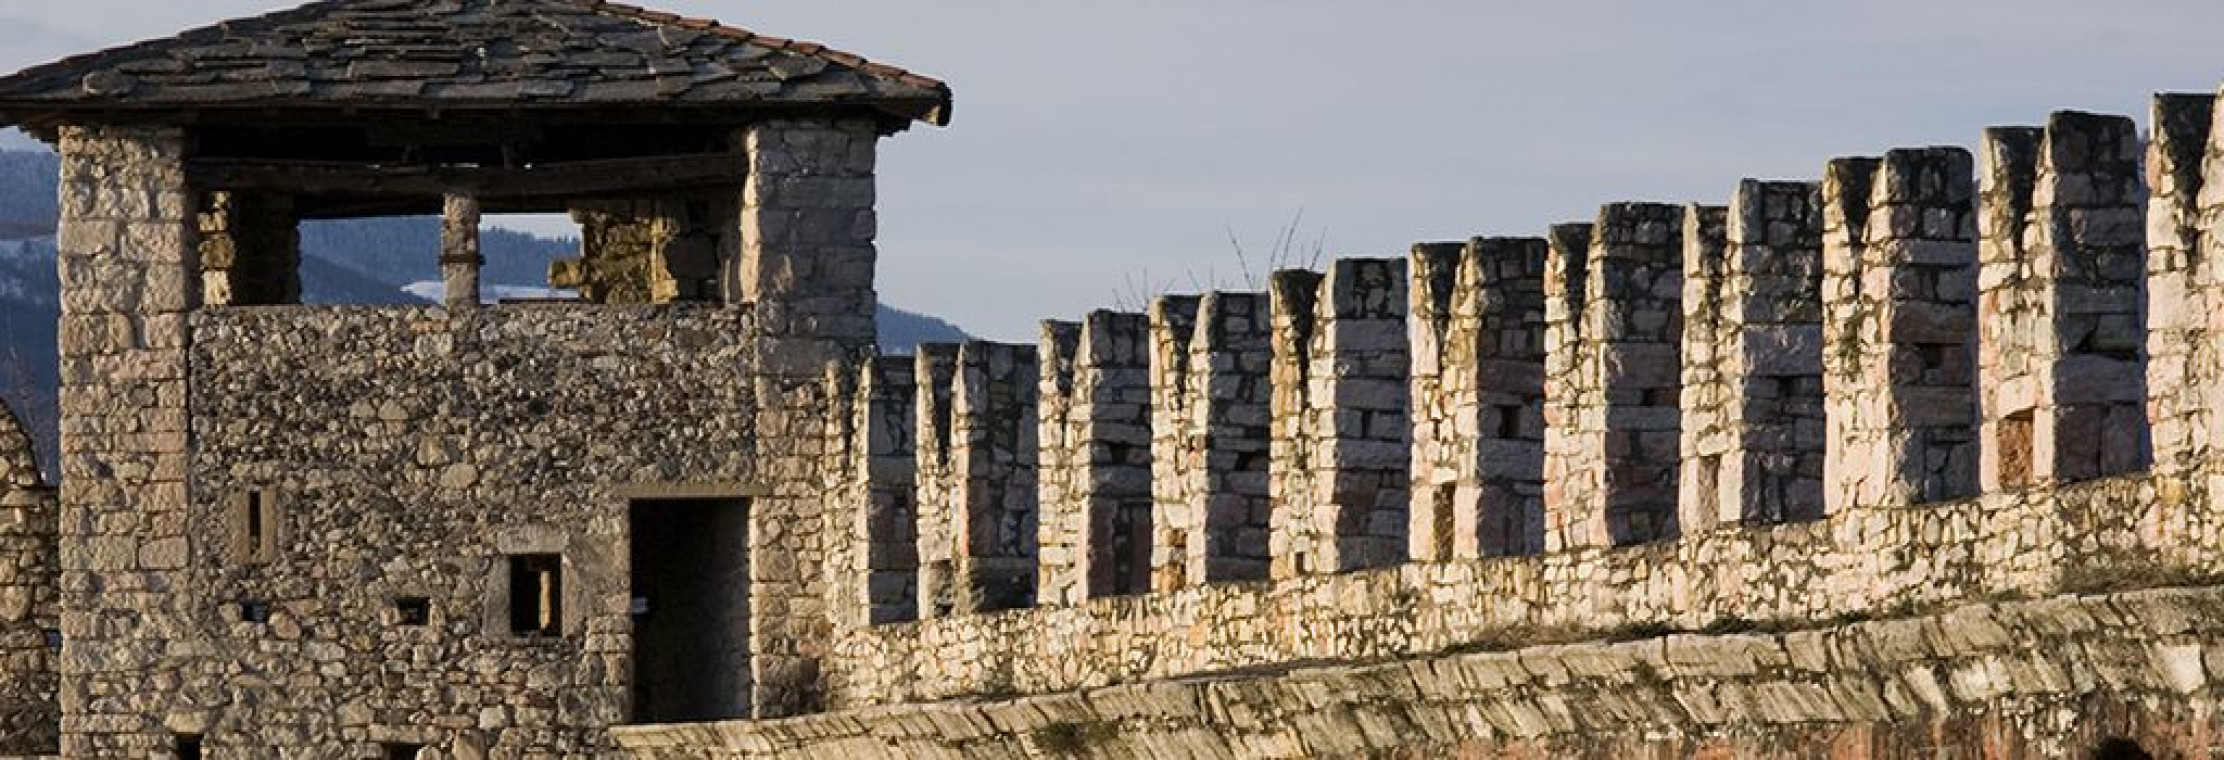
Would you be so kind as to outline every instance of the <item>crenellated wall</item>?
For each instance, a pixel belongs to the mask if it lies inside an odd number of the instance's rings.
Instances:
[[[1890,615],[1991,596],[2041,596],[2130,578],[2197,577],[2224,553],[2209,495],[2207,441],[2212,385],[2206,232],[2217,220],[2203,204],[2215,98],[2159,96],[2149,197],[2129,120],[2065,112],[2042,128],[1988,131],[1982,155],[1941,146],[1829,161],[1820,181],[1741,181],[1725,206],[1608,203],[1594,223],[1553,226],[1545,237],[1417,244],[1406,259],[1339,259],[1320,271],[1274,272],[1265,292],[1160,297],[1144,316],[1097,312],[1081,323],[1046,323],[1037,395],[966,411],[966,386],[1006,376],[958,366],[990,356],[931,347],[919,362],[919,500],[956,499],[964,420],[1039,404],[1039,442],[1015,439],[994,467],[1040,473],[1040,594],[1032,606],[844,630],[827,662],[830,707],[1065,691],[1308,662],[1409,658],[1447,650],[1605,637],[1630,629],[1809,625],[1837,618]],[[926,551],[978,515],[921,509],[922,590],[942,571]]]

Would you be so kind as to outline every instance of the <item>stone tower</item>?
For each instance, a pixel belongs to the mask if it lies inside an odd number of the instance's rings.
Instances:
[[[875,143],[915,122],[946,124],[952,96],[940,82],[820,46],[596,0],[335,0],[58,62],[0,80],[0,117],[58,145],[61,155],[62,404],[60,750],[70,756],[274,757],[348,746],[353,757],[433,749],[453,757],[594,754],[617,722],[782,715],[811,707],[830,614],[812,586],[822,559],[817,492],[824,366],[869,352],[874,338]],[[299,221],[418,213],[445,217],[438,262],[448,292],[439,306],[347,308],[300,305]],[[487,304],[479,285],[481,213],[571,213],[585,232],[580,258],[554,266],[552,284],[580,294],[570,303]]]

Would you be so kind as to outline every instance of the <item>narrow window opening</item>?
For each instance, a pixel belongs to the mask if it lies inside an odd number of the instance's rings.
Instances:
[[[408,627],[420,627],[429,625],[431,606],[430,599],[426,597],[401,597],[394,601],[398,625]]]
[[[63,634],[59,629],[51,628],[42,629],[43,638],[46,648],[58,651],[62,648],[63,642]]]
[[[2000,450],[1998,461],[2000,484],[2005,488],[2021,488],[2030,485],[2034,474],[2034,423],[2032,410],[2025,410],[2001,419],[1998,430],[1998,443]]]
[[[241,622],[258,625],[267,624],[271,616],[270,606],[267,602],[250,600],[241,602],[239,608],[239,618]]]
[[[1432,537],[1431,558],[1439,562],[1447,562],[1453,559],[1455,539],[1456,519],[1455,511],[1457,486],[1453,484],[1440,484],[1435,487],[1432,496]]]
[[[385,760],[418,760],[424,745],[397,743],[387,743],[381,745]]]
[[[1516,405],[1499,405],[1495,407],[1497,420],[1496,438],[1503,440],[1522,440],[1522,419],[1523,407]]]
[[[231,546],[235,560],[242,564],[265,564],[276,560],[280,541],[280,499],[276,493],[262,488],[249,488],[236,493],[232,499],[230,518]]]
[[[562,561],[560,555],[550,554],[514,555],[510,559],[510,629],[514,634],[533,636],[557,636],[562,634]]]
[[[262,490],[249,490],[245,497],[245,539],[248,554],[253,557],[262,557],[266,550],[264,539],[264,496]]]
[[[202,745],[202,737],[197,734],[180,734],[174,736],[175,757],[179,760],[202,760],[203,756]]]

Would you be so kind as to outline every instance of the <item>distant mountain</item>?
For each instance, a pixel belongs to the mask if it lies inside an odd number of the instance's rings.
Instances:
[[[55,343],[59,306],[53,233],[58,215],[57,158],[50,152],[0,150],[0,332],[0,395],[31,427],[50,471],[55,450],[57,366]],[[438,279],[439,223],[431,216],[309,222],[301,227],[303,301],[315,304],[409,304],[425,301],[403,289],[410,283]],[[576,255],[579,242],[490,227],[482,231],[481,246],[488,262],[484,275],[489,288],[536,288],[545,282],[550,261]],[[878,318],[881,348],[888,354],[910,354],[920,342],[962,342],[968,334],[946,321],[882,305]]]

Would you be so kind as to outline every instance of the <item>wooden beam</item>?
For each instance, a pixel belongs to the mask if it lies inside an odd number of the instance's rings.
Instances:
[[[188,178],[195,186],[208,189],[358,196],[443,196],[453,193],[466,193],[492,202],[665,191],[720,186],[740,186],[747,178],[747,160],[739,153],[708,154],[568,162],[523,168],[372,165],[341,163],[228,160],[197,160],[187,163]]]

